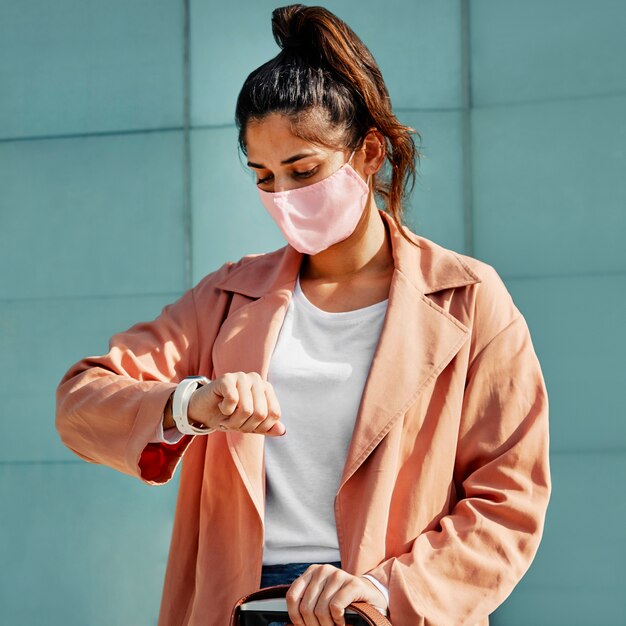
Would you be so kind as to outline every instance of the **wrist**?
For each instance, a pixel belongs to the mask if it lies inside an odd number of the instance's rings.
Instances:
[[[378,595],[381,598],[374,603],[373,603],[377,608],[381,608],[387,611],[389,603],[389,596],[387,588],[379,581],[372,576],[366,574],[361,577],[366,579],[370,583],[372,587],[376,588]]]
[[[172,407],[173,391],[168,399],[164,409],[163,416],[163,429],[165,430],[176,426],[172,414]]]
[[[188,434],[206,434],[214,432],[215,429],[209,427],[204,424],[200,426],[195,425],[190,422],[188,414],[189,404],[193,394],[199,386],[208,384],[212,381],[203,376],[188,376],[178,384],[172,396],[172,416],[176,426],[181,433]]]
[[[200,384],[190,395],[188,404],[187,409],[187,419],[192,425],[202,427],[203,425],[201,421],[198,418],[197,409],[198,411],[198,396],[196,393],[200,388]]]

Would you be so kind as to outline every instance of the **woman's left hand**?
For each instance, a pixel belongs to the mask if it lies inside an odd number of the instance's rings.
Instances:
[[[286,595],[287,608],[292,626],[345,626],[344,613],[347,606],[353,602],[362,601],[384,609],[388,608],[386,600],[381,591],[367,578],[352,575],[329,564],[313,564],[308,567],[306,571],[293,581]]]

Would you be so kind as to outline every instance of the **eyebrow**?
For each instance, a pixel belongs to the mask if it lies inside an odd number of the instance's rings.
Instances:
[[[282,165],[289,164],[308,156],[314,156],[318,154],[314,152],[309,152],[305,153],[300,153],[292,156],[280,162]],[[248,161],[247,164],[249,167],[261,169],[266,167],[262,165]]]

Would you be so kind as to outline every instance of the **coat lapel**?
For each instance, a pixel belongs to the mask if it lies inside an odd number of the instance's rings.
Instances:
[[[302,254],[289,245],[267,255],[251,255],[216,287],[234,292],[230,313],[222,325],[214,343],[212,357],[215,377],[231,372],[259,372],[266,381],[272,355],[291,297],[302,258]],[[264,436],[230,431],[225,434],[233,460],[250,495],[262,523],[264,523],[265,477],[263,460],[264,446]]]
[[[468,338],[469,329],[426,296],[445,288],[457,287],[481,281],[456,254],[405,229],[408,236],[418,243],[418,248],[406,241],[390,215],[379,209],[391,238],[394,266],[386,315],[361,399],[338,493],[396,421],[414,402],[424,387],[445,368]],[[257,371],[266,379],[272,354],[291,298],[303,255],[288,245],[269,254],[250,255],[219,284],[219,288],[234,292],[232,308],[216,339],[213,350],[213,361],[215,377],[230,371]],[[264,436],[229,431],[226,435],[233,459],[262,521],[264,517],[265,479],[263,462]]]

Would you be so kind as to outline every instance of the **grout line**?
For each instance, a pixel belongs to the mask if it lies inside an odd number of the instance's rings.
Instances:
[[[469,0],[461,0],[461,27],[460,31],[461,43],[461,67],[463,112],[462,117],[462,167],[463,175],[462,186],[465,252],[469,256],[474,256],[474,228],[472,158],[471,115],[472,99],[471,101],[470,43]]]
[[[129,135],[137,135],[168,132],[179,132],[185,128],[179,126],[174,126],[170,127],[148,128],[127,129],[106,131],[93,131],[82,133],[72,133],[41,135],[36,135],[17,137],[0,138],[0,143],[7,143],[50,140],[75,139],[79,139],[97,137],[109,137]]]
[[[151,133],[178,132],[186,130],[185,126],[172,126],[168,127],[127,129],[104,131],[90,131],[82,133],[69,133],[42,135],[30,135],[19,137],[0,137],[0,144],[33,141],[71,139],[80,139],[84,138],[150,134]],[[501,109],[564,102],[572,102],[590,100],[600,100],[626,97],[626,92],[615,92],[613,93],[552,97],[534,100],[522,100],[511,102],[501,102],[482,104],[471,103],[471,109],[476,110]],[[394,107],[394,113],[444,113],[463,112],[465,107]],[[211,130],[235,128],[235,123],[205,124],[193,125],[187,121],[187,130]],[[468,0],[462,0],[463,7]],[[182,0],[186,3],[190,0]]]
[[[200,124],[192,126],[190,130],[213,130],[232,129],[236,129],[236,125],[233,121],[232,123],[210,124]]]
[[[78,459],[76,460],[20,460],[4,461],[0,461],[0,466],[17,465],[74,465],[83,464],[87,462],[83,460]]]
[[[193,256],[192,223],[191,158],[190,133],[190,11],[189,0],[182,0],[183,12],[183,132],[183,225],[184,241],[183,245],[184,263],[184,289],[190,289],[192,281],[192,260]]]
[[[427,107],[393,107],[393,112],[396,113],[448,113],[461,112],[463,109],[463,107],[450,106],[450,107]]]
[[[60,295],[51,295],[19,297],[0,297],[0,303],[29,302],[38,302],[43,301],[47,302],[58,301],[105,300],[116,300],[114,299],[124,300],[130,298],[136,299],[160,297],[177,298],[183,294],[180,290],[175,292],[134,293],[108,294],[98,294]]]
[[[618,91],[614,92],[610,92],[587,94],[583,94],[556,96],[551,96],[543,98],[509,101],[495,102],[491,102],[478,105],[474,105],[473,109],[498,109],[513,108],[521,106],[527,106],[562,103],[567,102],[565,103],[593,100],[619,99],[626,97],[626,91]]]
[[[550,449],[549,453],[550,457],[559,456],[598,455],[618,455],[616,456],[626,455],[626,448],[583,448],[579,449]]]
[[[586,279],[591,278],[626,277],[626,272],[622,270],[618,270],[614,271],[605,271],[578,273],[566,273],[538,274],[519,275],[502,273],[500,274],[503,280],[526,280],[537,281],[559,279],[568,280],[566,279],[575,280]]]

